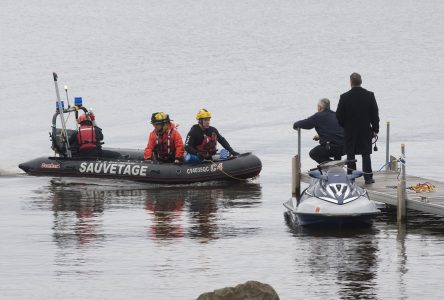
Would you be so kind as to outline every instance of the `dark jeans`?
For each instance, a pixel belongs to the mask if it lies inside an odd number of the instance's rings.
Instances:
[[[344,155],[343,148],[343,146],[341,145],[330,144],[330,150],[329,148],[328,150],[326,145],[319,145],[312,149],[309,153],[310,157],[314,160],[319,164],[323,162],[330,161],[332,161],[331,156],[335,160],[340,160],[342,155]]]
[[[362,169],[364,173],[364,179],[367,180],[371,180],[373,177],[372,169],[371,164],[371,159],[370,154],[362,154]],[[352,170],[356,170],[356,163],[354,162],[352,163],[348,163],[348,174],[352,174]],[[347,160],[354,160],[355,158],[355,154],[347,154]]]

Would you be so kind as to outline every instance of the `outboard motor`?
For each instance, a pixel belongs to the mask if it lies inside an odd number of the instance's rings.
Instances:
[[[65,157],[67,157],[67,153],[66,144],[64,140],[64,137],[62,133],[63,132],[61,128],[57,128],[52,132],[54,133],[50,133],[51,147],[58,155]],[[66,131],[68,140],[71,140],[70,147],[71,152],[74,156],[78,152],[77,147],[77,140],[72,137],[76,135],[76,130],[67,129]]]

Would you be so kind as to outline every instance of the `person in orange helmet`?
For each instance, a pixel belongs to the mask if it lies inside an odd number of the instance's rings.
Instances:
[[[154,159],[163,162],[179,164],[182,163],[184,154],[184,146],[182,138],[179,132],[178,132],[176,124],[172,123],[168,115],[163,112],[157,112],[152,114],[151,119],[151,123],[155,129],[150,133],[147,145],[144,152],[144,160],[152,160]]]

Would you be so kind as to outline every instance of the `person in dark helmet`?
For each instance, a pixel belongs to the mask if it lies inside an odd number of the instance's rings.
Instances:
[[[211,159],[213,155],[217,153],[217,143],[220,143],[230,154],[234,156],[238,156],[240,154],[238,152],[234,151],[230,145],[227,141],[219,132],[215,127],[210,126],[210,120],[212,116],[208,110],[204,109],[200,109],[196,115],[196,119],[198,123],[192,126],[187,136],[185,143],[185,150],[190,154],[198,156],[200,160],[207,159]]]
[[[293,127],[296,131],[298,128],[307,129],[315,128],[317,133],[312,140],[319,141],[319,145],[313,148],[309,153],[310,157],[319,164],[327,161],[336,160],[340,160],[342,155],[344,155],[343,147],[344,135],[343,129],[338,123],[335,112],[330,109],[330,102],[327,98],[319,99],[317,106],[317,113],[306,119],[295,122]]]
[[[345,152],[347,156],[347,160],[354,160],[356,154],[362,154],[362,167],[366,184],[371,184],[375,182],[373,178],[371,163],[372,143],[372,139],[379,131],[379,117],[378,106],[373,92],[367,90],[361,87],[362,81],[361,75],[357,73],[351,73],[350,80],[351,90],[341,95],[339,101],[336,114],[339,124],[344,128],[345,140]],[[351,161],[348,165],[349,173],[356,169],[356,163]]]
[[[184,146],[182,138],[179,132],[178,132],[176,124],[172,123],[168,115],[163,112],[157,112],[152,114],[151,119],[151,123],[154,128],[150,133],[147,145],[144,152],[144,160],[152,160],[154,159],[163,162],[179,164],[183,162]]]

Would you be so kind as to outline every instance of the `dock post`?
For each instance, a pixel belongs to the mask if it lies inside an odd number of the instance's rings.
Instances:
[[[298,128],[298,154],[293,157],[292,160],[292,196],[293,196],[299,199],[301,190],[300,186],[301,180],[301,162],[300,164],[301,158],[301,130],[302,129]]]
[[[390,134],[390,122],[387,122],[386,133],[386,170],[390,170],[390,156],[389,152]]]
[[[300,160],[298,155],[295,155],[292,159],[292,196],[298,198],[299,198],[300,194],[300,177],[301,179],[300,168],[297,166],[300,166],[299,160],[300,162]]]
[[[406,191],[406,176],[405,163],[401,162],[401,179],[398,185],[397,196],[397,204],[398,202],[397,211],[397,219],[398,223],[400,223],[405,222],[406,216],[406,196],[407,198]],[[402,159],[405,159],[405,145],[401,143],[401,147]]]
[[[392,171],[397,171],[398,169],[398,163],[397,158],[391,155],[390,156],[390,165],[389,163],[390,168],[388,168]]]

